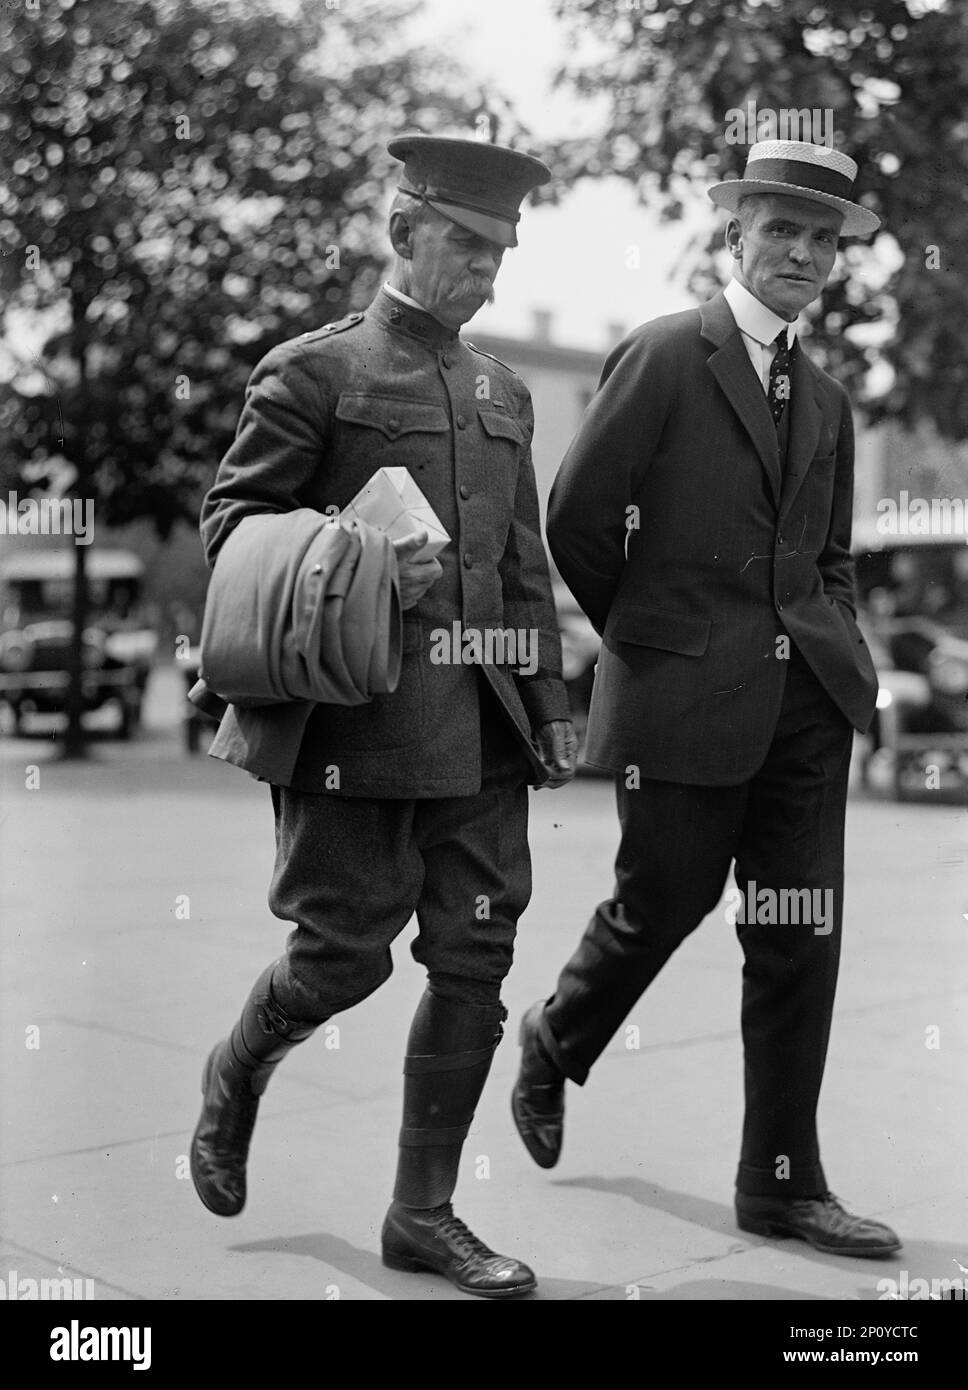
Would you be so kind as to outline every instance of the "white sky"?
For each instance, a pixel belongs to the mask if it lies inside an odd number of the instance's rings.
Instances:
[[[692,232],[714,225],[719,213],[700,195],[695,215],[687,222],[662,226],[638,200],[629,185],[618,179],[583,180],[556,208],[525,207],[519,227],[519,247],[507,253],[498,279],[496,303],[480,311],[467,330],[530,337],[534,309],[552,312],[552,341],[599,350],[606,346],[608,323],[620,323],[628,328],[661,314],[687,307],[695,302],[681,283],[671,278],[681,266],[683,248]],[[423,11],[407,27],[413,39],[438,44],[474,75],[476,85],[493,86],[509,98],[523,122],[540,138],[561,138],[601,127],[603,108],[551,89],[553,72],[571,55],[563,26],[553,18],[550,0],[424,0]],[[638,248],[639,269],[630,268],[629,247]]]

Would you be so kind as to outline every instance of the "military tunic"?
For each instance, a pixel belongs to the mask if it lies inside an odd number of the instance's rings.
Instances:
[[[286,786],[272,785],[278,853],[268,903],[276,916],[296,924],[273,982],[302,1019],[322,1019],[367,997],[392,970],[390,944],[416,912],[420,930],[412,949],[438,991],[478,1003],[495,1000],[510,964],[517,921],[530,899],[531,883],[527,830],[527,780],[539,784],[548,778],[531,745],[532,731],[547,721],[569,717],[530,452],[533,418],[528,390],[508,367],[464,342],[432,317],[383,291],[367,310],[273,349],[253,371],[237,434],[203,506],[201,529],[210,564],[233,527],[250,513],[306,507],[341,510],[381,467],[407,467],[452,539],[439,556],[443,574],[404,617],[403,660],[398,690],[358,707],[318,706],[308,722],[292,779]],[[525,676],[505,665],[434,661],[434,636],[458,623],[463,631],[523,630],[531,634],[537,669]]]
[[[481,786],[481,676],[538,784],[546,775],[530,749],[532,730],[550,720],[570,717],[561,674],[560,644],[542,541],[530,446],[534,420],[527,390],[510,368],[466,343],[431,316],[381,292],[368,309],[273,349],[253,372],[237,434],[203,507],[201,530],[210,564],[232,528],[248,513],[305,506],[324,511],[345,506],[380,467],[407,467],[452,539],[438,557],[444,573],[404,618],[403,663],[398,690],[359,707],[320,706],[310,718],[291,785],[305,791],[325,792],[335,765],[342,795],[406,797],[473,795]],[[519,676],[506,665],[434,664],[432,635],[456,622],[466,631],[510,629],[534,634],[538,656],[535,674]]]

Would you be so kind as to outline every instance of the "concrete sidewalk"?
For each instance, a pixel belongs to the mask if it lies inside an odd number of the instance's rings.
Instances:
[[[404,1042],[423,979],[400,938],[394,977],[374,998],[336,1020],[280,1067],[263,1102],[251,1158],[249,1203],[240,1218],[224,1221],[201,1208],[188,1175],[186,1154],[198,1113],[200,1067],[211,1044],[228,1030],[255,975],[283,946],[286,930],[264,907],[274,845],[268,792],[232,768],[183,754],[173,732],[158,730],[131,746],[99,742],[88,765],[58,764],[43,741],[7,740],[0,748],[1,1067],[0,1278],[90,1278],[96,1299],[314,1299],[468,1301],[440,1277],[392,1273],[379,1262],[379,1231],[393,1179]],[[512,1015],[466,1150],[456,1209],[489,1244],[534,1266],[543,1300],[877,1299],[887,1279],[952,1279],[968,1261],[968,1212],[963,1156],[968,1135],[965,958],[968,944],[965,809],[853,801],[849,825],[848,932],[821,1115],[827,1177],[847,1205],[895,1224],[906,1243],[900,1256],[883,1262],[824,1257],[801,1243],[747,1239],[733,1225],[732,1190],[741,1122],[740,954],[721,910],[687,943],[636,1009],[583,1090],[569,1086],[565,1155],[551,1175],[533,1167],[510,1122],[508,1098],[517,1063],[516,1028],[522,1009],[549,990],[595,902],[608,894],[616,831],[609,784],[583,780],[564,791],[531,797],[535,889],[504,998]]]

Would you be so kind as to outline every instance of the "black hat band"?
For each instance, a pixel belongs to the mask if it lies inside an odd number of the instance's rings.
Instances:
[[[797,160],[777,159],[760,159],[748,163],[742,179],[787,183],[850,201],[853,191],[853,181],[832,169]]]

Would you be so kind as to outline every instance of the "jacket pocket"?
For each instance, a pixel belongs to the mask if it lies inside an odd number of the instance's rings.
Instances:
[[[387,397],[362,394],[342,393],[338,398],[335,410],[336,418],[345,422],[377,429],[390,440],[414,433],[446,433],[450,427],[446,411],[439,405]]]
[[[712,625],[711,621],[654,609],[628,607],[618,613],[612,625],[611,636],[620,641],[635,645],[650,647],[688,656],[702,656],[707,649]]]
[[[500,411],[479,408],[478,412],[482,427],[491,438],[501,438],[509,440],[518,445],[523,445],[526,441],[525,431],[515,420]]]

